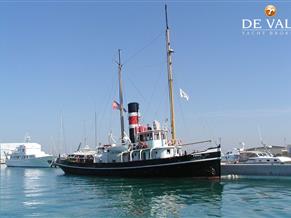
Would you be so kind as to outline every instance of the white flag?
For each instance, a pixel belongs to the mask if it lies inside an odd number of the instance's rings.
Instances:
[[[183,98],[185,98],[188,102],[189,98],[189,97],[187,93],[180,88],[180,97]]]

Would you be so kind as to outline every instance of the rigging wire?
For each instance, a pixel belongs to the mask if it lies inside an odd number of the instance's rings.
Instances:
[[[130,72],[132,71],[128,71],[128,75],[130,74],[132,76],[128,76],[128,77],[127,79],[130,83],[140,96],[141,98],[145,100],[148,105],[149,101],[147,97],[143,95],[142,91],[140,90],[136,84],[132,79],[133,77],[134,79],[133,73]],[[139,69],[141,69],[140,67]]]
[[[108,129],[111,133],[112,132],[112,128],[113,116],[112,108],[109,109],[111,109],[110,117],[109,118]],[[116,88],[113,88],[113,93],[111,95],[111,102],[112,102],[116,95],[117,91],[118,84],[118,80],[116,79],[115,81],[116,85],[114,87]],[[110,103],[110,98],[109,101]]]
[[[150,96],[150,99],[153,99],[153,97],[156,92],[157,87],[158,83],[158,82],[160,79],[163,72],[161,70],[158,74],[156,79],[154,83],[153,90]],[[150,102],[147,104],[146,110],[145,108],[145,113],[148,113],[151,108],[151,105],[152,101],[148,101]]]
[[[178,114],[181,115],[182,120],[182,124],[183,123],[185,124],[186,122],[185,115],[181,101],[181,98],[178,98],[178,109],[182,112]],[[179,80],[177,76],[175,78],[176,83],[176,87],[174,88],[174,92],[177,97],[178,89],[177,87],[180,87],[179,82]]]
[[[103,123],[105,118],[105,114],[108,110],[109,104],[110,106],[110,101],[112,101],[114,91],[115,93],[116,91],[116,85],[113,84],[117,83],[116,80],[117,82],[115,75],[114,77],[114,73],[112,73],[112,76],[110,81],[116,81],[110,83],[111,85],[109,90],[108,90],[109,92],[106,91],[107,94],[105,98],[106,100],[105,104],[103,105],[103,109],[101,113],[98,117],[97,120],[97,129],[99,129],[100,122],[101,123]],[[112,113],[110,113],[110,118],[112,117]],[[112,118],[111,120],[108,124],[112,123]],[[109,130],[111,127],[109,124],[108,128]],[[103,129],[105,128],[100,128]]]
[[[165,105],[169,105],[170,103],[169,104],[169,99],[166,97],[162,99],[164,100],[162,101],[163,100],[159,101],[159,104],[158,104],[154,113],[154,117],[157,117],[158,116],[158,112],[162,113],[162,115],[168,114],[167,113],[165,109],[166,108],[162,106]],[[169,87],[165,86],[163,92],[163,96],[166,96],[167,96],[168,88]],[[169,116],[169,113],[166,118],[167,120]]]
[[[147,102],[148,101],[145,96],[144,96],[140,90],[135,84],[129,76],[128,79],[128,80],[131,84],[136,90],[141,97]]]
[[[147,43],[143,47],[139,49],[132,55],[123,62],[123,65],[127,64],[129,62],[133,60],[131,59],[133,59],[143,51],[150,46],[158,39],[160,38],[164,31],[161,31],[159,34]]]

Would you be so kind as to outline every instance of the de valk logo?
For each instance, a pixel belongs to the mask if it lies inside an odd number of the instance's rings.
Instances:
[[[265,18],[246,18],[242,19],[242,34],[247,36],[250,35],[254,35],[258,36],[263,35],[279,36],[286,35],[291,35],[291,23],[289,27],[289,21],[287,18],[283,18],[279,17],[279,14],[276,7],[273,5],[267,5],[264,10]]]
[[[265,12],[266,16],[272,17],[276,15],[276,7],[273,5],[267,5],[265,9]]]

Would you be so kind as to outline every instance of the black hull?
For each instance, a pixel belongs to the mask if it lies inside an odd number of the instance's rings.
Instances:
[[[66,160],[58,159],[55,164],[61,168],[66,174],[87,175],[95,176],[114,177],[183,177],[216,178],[221,176],[221,168],[220,151],[216,151],[218,152],[214,152],[196,156],[191,155],[187,155],[179,157],[160,159],[139,161],[120,163],[79,163],[71,162]]]

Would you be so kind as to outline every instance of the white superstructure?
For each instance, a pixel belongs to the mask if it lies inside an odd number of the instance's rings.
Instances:
[[[53,156],[45,153],[45,152],[41,150],[41,145],[37,143],[21,143],[10,155],[6,154],[8,157],[6,161],[6,165],[9,167],[50,167],[53,160]]]

